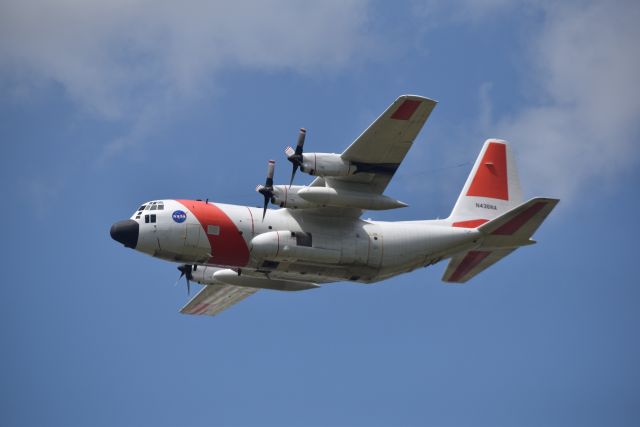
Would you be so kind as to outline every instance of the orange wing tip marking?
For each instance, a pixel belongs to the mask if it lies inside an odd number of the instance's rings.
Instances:
[[[496,235],[511,235],[515,233],[524,225],[534,216],[541,210],[546,206],[547,202],[537,202],[492,232],[491,234]]]
[[[460,263],[454,273],[450,277],[449,281],[455,282],[459,281],[476,267],[483,260],[492,253],[488,251],[469,251],[465,257]]]
[[[467,196],[471,196],[484,197],[505,200],[509,200],[508,189],[506,147],[503,143],[491,142],[488,146],[485,152],[467,193]]]
[[[454,222],[452,225],[453,227],[470,228],[476,228],[485,223],[489,221],[486,219],[473,219],[475,220],[470,220]]]
[[[402,120],[409,120],[422,102],[419,100],[415,100],[407,99],[401,104],[391,117],[391,119]]]
[[[201,314],[205,312],[206,312],[209,307],[209,304],[207,303],[201,303],[197,305],[191,310],[190,314],[197,315]]]

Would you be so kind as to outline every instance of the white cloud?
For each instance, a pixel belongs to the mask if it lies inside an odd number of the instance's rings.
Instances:
[[[234,67],[267,70],[290,70],[305,73],[339,70],[362,58],[368,48],[365,27],[368,18],[366,0],[303,2],[293,0],[215,1],[196,0],[177,2],[149,0],[115,0],[105,1],[69,0],[3,2],[0,8],[0,71],[6,77],[11,75],[12,87],[6,92],[29,94],[27,87],[49,82],[59,85],[77,104],[101,118],[131,121],[132,133],[112,143],[111,152],[142,134],[150,117],[161,117],[170,105],[215,91],[215,77],[220,71]]]
[[[414,3],[414,9],[429,28],[468,25],[479,31],[489,23],[500,25],[500,19],[508,19],[516,11],[528,26],[526,32],[507,35],[521,37],[525,49],[519,59],[524,59],[526,63],[517,65],[518,79],[528,97],[510,114],[499,113],[492,108],[491,91],[499,87],[500,81],[484,82],[479,86],[480,115],[476,119],[474,129],[466,129],[470,133],[509,139],[515,147],[527,192],[560,197],[568,201],[583,193],[615,184],[619,175],[640,161],[640,87],[637,80],[640,75],[640,24],[640,3],[632,1],[567,1],[563,2],[490,0],[457,0],[449,2],[427,0]]]
[[[414,0],[413,5],[414,15],[418,16],[423,23],[429,28],[433,28],[448,25],[452,23],[481,23],[489,19],[493,19],[511,11],[516,8],[526,6],[526,2],[510,0],[454,0],[450,1],[434,0]]]
[[[531,47],[529,75],[524,80],[541,90],[538,98],[511,116],[499,118],[493,126],[494,133],[515,142],[527,184],[532,183],[536,192],[546,195],[556,195],[570,200],[585,192],[587,186],[597,189],[613,181],[619,173],[637,163],[640,147],[637,140],[640,135],[640,90],[637,83],[640,72],[640,52],[636,46],[640,36],[640,5],[636,2],[586,2],[557,4],[553,2],[543,5],[544,23]]]

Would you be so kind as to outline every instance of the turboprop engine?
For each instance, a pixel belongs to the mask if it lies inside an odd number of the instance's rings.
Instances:
[[[307,187],[303,186],[275,185],[277,186],[273,186],[273,193],[271,197],[271,203],[283,208],[298,209],[313,208],[320,207],[323,205],[304,199],[298,193],[303,189]]]
[[[368,210],[385,210],[406,207],[406,204],[398,200],[382,195],[373,195],[369,193],[362,193],[343,190],[339,191],[333,188],[319,187],[276,185],[272,187],[271,203],[283,208],[296,209],[301,209],[316,208],[330,206],[356,208]]]
[[[289,146],[285,150],[286,157],[293,165],[291,180],[292,184],[296,172],[298,168],[302,171],[313,176],[346,176],[354,174],[358,171],[358,167],[351,162],[342,158],[341,155],[332,153],[303,153],[303,148],[306,136],[306,130],[302,127],[299,134],[297,144],[295,149]]]
[[[358,170],[357,166],[352,163],[352,162],[342,159],[339,154],[329,153],[306,153],[302,155],[302,161],[300,167],[301,171],[313,176],[346,176],[355,174]]]
[[[265,184],[256,186],[256,191],[263,195],[263,221],[266,214],[269,202],[283,208],[298,209],[305,209],[325,207],[329,206],[370,210],[385,210],[406,207],[406,203],[380,194],[321,186],[313,186],[273,185],[273,180],[275,169],[275,161],[269,160]],[[306,134],[306,129],[301,129],[295,151],[291,146],[284,149],[288,159],[293,165],[291,180],[292,181],[298,169],[312,175],[340,177],[362,172],[383,173],[393,174],[398,165],[392,164],[374,164],[348,161],[342,158],[340,154],[326,153],[303,153],[303,147]]]

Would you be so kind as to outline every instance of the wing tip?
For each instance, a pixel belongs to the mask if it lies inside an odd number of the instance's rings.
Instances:
[[[401,100],[410,99],[418,100],[429,103],[434,105],[438,103],[438,101],[424,96],[412,94],[403,94],[398,97],[397,101]]]

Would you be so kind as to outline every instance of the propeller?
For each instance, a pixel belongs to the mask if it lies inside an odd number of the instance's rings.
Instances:
[[[264,196],[264,202],[263,215],[262,220],[264,221],[269,200],[273,197],[274,193],[273,184],[273,180],[275,165],[275,160],[268,160],[268,168],[267,177],[264,185],[258,185],[255,190]]]
[[[289,146],[286,147],[285,152],[287,158],[293,165],[290,183],[290,188],[298,168],[302,166],[303,158],[303,146],[305,141],[306,133],[306,129],[301,128],[298,137],[297,144],[295,150]]]
[[[194,270],[194,266],[189,264],[186,264],[182,265],[177,267],[177,268],[181,273],[177,281],[176,280],[176,284],[184,277],[186,278],[187,288],[188,293],[190,296],[190,282],[193,278],[192,271]]]

